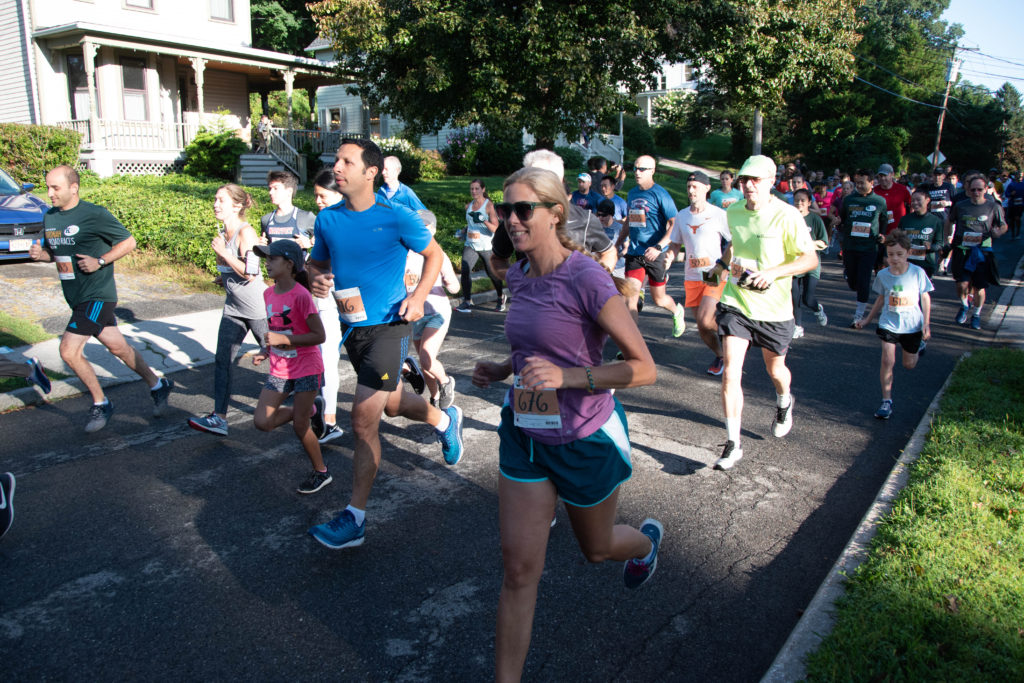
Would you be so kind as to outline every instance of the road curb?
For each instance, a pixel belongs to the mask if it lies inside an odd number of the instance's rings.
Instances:
[[[833,629],[835,620],[833,606],[845,592],[845,581],[867,557],[870,543],[876,532],[879,521],[891,512],[893,502],[906,485],[909,477],[909,469],[919,456],[929,432],[933,418],[959,364],[972,354],[968,351],[959,357],[956,365],[936,394],[907,443],[893,469],[881,487],[875,501],[865,514],[855,532],[807,607],[798,623],[762,679],[761,683],[779,683],[802,680],[806,677],[804,658],[819,647],[822,641]]]

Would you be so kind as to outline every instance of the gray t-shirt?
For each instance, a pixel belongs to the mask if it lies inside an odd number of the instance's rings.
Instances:
[[[895,334],[907,334],[921,331],[923,327],[923,312],[921,308],[921,295],[934,290],[934,286],[921,267],[908,263],[908,270],[901,275],[894,275],[887,267],[878,273],[872,287],[874,293],[885,296],[878,324],[880,328],[885,329]]]

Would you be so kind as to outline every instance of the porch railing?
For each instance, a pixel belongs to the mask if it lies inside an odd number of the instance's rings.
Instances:
[[[267,152],[277,159],[297,176],[300,183],[305,183],[307,176],[307,169],[306,158],[295,149],[280,133],[285,132],[278,129],[271,129],[267,138]]]
[[[365,137],[364,133],[333,131],[284,129],[280,128],[273,128],[281,137],[296,150],[303,150],[304,146],[308,144],[313,154],[319,155],[326,152],[333,154],[338,148],[342,138],[361,138]]]
[[[82,147],[120,151],[171,151],[184,149],[196,136],[201,126],[197,123],[157,123],[145,121],[129,121],[98,119],[95,132],[87,119],[59,121],[54,125],[75,130],[82,134]]]

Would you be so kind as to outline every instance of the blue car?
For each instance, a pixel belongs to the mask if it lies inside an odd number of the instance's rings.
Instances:
[[[9,174],[0,169],[0,260],[27,259],[30,246],[34,243],[41,244],[43,236],[43,215],[49,208],[48,204],[28,192],[35,187],[30,184],[19,186]]]

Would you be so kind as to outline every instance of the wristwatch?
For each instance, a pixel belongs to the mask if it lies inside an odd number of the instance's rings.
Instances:
[[[107,265],[107,263],[102,257],[98,257],[97,260],[99,267],[103,267]]]

